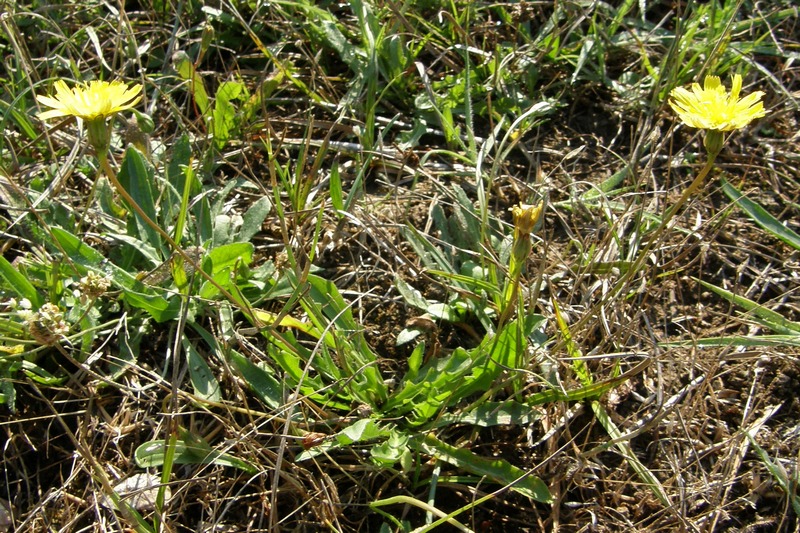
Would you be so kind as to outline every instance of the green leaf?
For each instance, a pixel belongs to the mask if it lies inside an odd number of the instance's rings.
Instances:
[[[458,308],[453,305],[438,302],[430,304],[427,308],[427,312],[436,319],[443,320],[449,322],[460,322],[463,317],[463,313]]]
[[[251,205],[242,217],[242,225],[236,240],[239,242],[249,242],[253,236],[261,231],[263,222],[264,222],[272,209],[272,202],[268,196],[263,196]]]
[[[339,443],[343,445],[348,445],[355,442],[359,442],[367,440],[371,440],[385,435],[385,431],[380,427],[374,419],[367,418],[358,420],[351,425],[345,428],[337,434],[336,438]]]
[[[173,66],[183,80],[188,82],[189,89],[199,110],[202,115],[207,115],[210,107],[209,98],[202,78],[195,68],[193,63],[187,54],[182,51],[174,53],[173,60]]]
[[[421,366],[424,360],[425,352],[425,343],[421,342],[415,347],[408,359],[408,371],[406,374],[405,379],[413,381],[416,377]]]
[[[423,436],[418,436],[410,440],[410,446],[422,452],[435,457],[474,475],[484,476],[495,482],[508,487],[536,501],[547,503],[552,503],[553,499],[546,484],[539,478],[512,465],[504,459],[495,458],[491,459],[479,456],[467,450],[455,447],[445,443],[429,433]]]
[[[484,402],[468,412],[456,414],[452,413],[444,413],[436,419],[432,426],[435,428],[458,424],[481,427],[490,427],[500,425],[528,425],[542,418],[542,411],[525,404],[512,401],[505,402]]]
[[[800,250],[800,235],[787,227],[774,217],[761,206],[748,198],[728,182],[722,178],[722,187],[727,196],[739,207],[744,210],[746,214],[762,228],[775,237],[781,240],[796,250]]]
[[[730,302],[743,308],[752,315],[761,319],[763,325],[778,333],[786,335],[800,335],[800,323],[794,322],[787,319],[780,314],[765,307],[747,298],[736,295],[731,292],[706,282],[697,278],[691,278],[706,288],[712,291]]]
[[[16,412],[16,393],[13,382],[5,377],[0,377],[0,405],[6,405],[11,414]]]
[[[368,418],[364,418],[359,420],[335,434],[323,444],[302,452],[297,456],[296,461],[303,461],[332,450],[349,446],[355,444],[388,437],[391,433],[390,429],[382,426],[374,419]]]
[[[238,352],[231,350],[229,354],[229,361],[234,369],[238,372],[256,395],[269,407],[273,409],[278,409],[283,403],[283,388],[281,384],[274,376],[274,375],[263,368],[255,364]]]
[[[166,169],[167,180],[177,192],[185,189],[186,177],[186,170],[191,163],[192,154],[190,141],[188,135],[184,134],[179,137],[172,145],[170,153],[171,158]],[[198,194],[200,191],[200,185],[199,180],[191,180],[192,194]]]
[[[78,269],[81,274],[85,274],[89,269],[100,275],[109,277],[115,285],[123,289],[123,299],[131,306],[144,310],[159,323],[176,318],[179,312],[180,306],[179,298],[173,297],[167,300],[146,287],[127,271],[118,267],[106,259],[102,254],[73,235],[59,227],[52,227],[51,232],[62,249]]]
[[[44,304],[44,300],[29,280],[8,262],[4,257],[0,256],[0,274],[5,280],[13,291],[14,291],[22,298],[26,298],[31,302],[33,309],[38,309]]]
[[[332,165],[330,173],[330,184],[329,186],[331,202],[338,217],[342,216],[339,212],[344,211],[344,199],[342,183],[338,160],[335,160]]]
[[[252,475],[258,473],[258,468],[254,465],[230,454],[212,449],[204,440],[195,436],[187,441],[185,435],[184,440],[177,440],[174,449],[174,464],[211,464],[236,468]],[[153,440],[140,445],[136,450],[134,455],[137,466],[141,468],[150,468],[163,466],[167,444],[164,440]]]
[[[183,339],[182,343],[185,351],[190,377],[196,396],[204,400],[218,403],[221,399],[221,392],[219,383],[205,360],[188,340]]]
[[[23,359],[21,366],[21,370],[32,380],[40,384],[48,386],[55,386],[60,385],[67,381],[68,377],[59,377],[55,376],[43,368],[32,362]]]
[[[137,149],[130,147],[126,150],[120,169],[118,177],[120,183],[151,221],[158,222],[156,210],[156,196],[153,189],[154,179],[154,169]],[[134,224],[132,228],[129,223],[129,232],[135,228],[134,234],[162,253],[162,258],[166,257],[159,233],[134,211]]]
[[[404,238],[411,246],[416,254],[427,268],[441,270],[453,275],[457,274],[456,270],[440,249],[434,245],[415,228],[410,224],[400,228],[401,233]]]
[[[421,310],[426,311],[428,310],[429,302],[423,297],[421,293],[400,277],[396,275],[394,282],[399,294],[402,296],[406,303]]]
[[[252,262],[254,250],[254,246],[250,243],[232,243],[230,244],[221,246],[209,251],[203,262],[205,266],[210,264],[210,268],[206,270],[211,276],[216,276],[222,273],[228,273],[233,269],[240,265],[248,266]]]
[[[408,465],[411,459],[408,447],[409,438],[406,434],[396,430],[392,430],[388,439],[381,444],[373,446],[370,451],[370,455],[373,462],[382,467],[387,468],[391,467],[398,462],[403,461]],[[404,465],[404,471],[406,470]]]
[[[186,225],[191,202],[193,185],[195,184],[194,171],[190,163],[183,167],[184,182],[176,221],[174,227],[173,240],[180,246],[184,233],[184,229]],[[170,213],[174,210],[169,210],[168,213]]]
[[[621,169],[595,187],[591,188],[581,195],[581,200],[588,203],[596,201],[616,188],[627,179],[627,178],[632,172],[630,167],[626,165]]]
[[[454,400],[454,384],[472,381],[473,360],[469,352],[461,348],[457,348],[448,356],[431,360],[420,369],[418,373],[410,372],[399,389],[390,397],[383,407],[383,412],[390,417],[401,416],[412,411],[415,416],[407,421],[414,426],[424,423],[436,414],[446,402]]]
[[[410,342],[419,337],[422,333],[421,329],[411,328],[406,328],[398,333],[395,344],[397,346],[401,346]]]
[[[645,359],[624,373],[609,379],[600,382],[596,382],[590,385],[567,391],[555,388],[526,396],[525,403],[532,406],[549,404],[558,401],[580,401],[588,399],[596,399],[606,392],[619,385],[642,373],[646,367],[651,364],[651,359]]]
[[[388,389],[376,365],[377,357],[364,338],[363,326],[355,321],[349,304],[345,302],[334,283],[318,276],[308,275],[307,280],[309,288],[307,295],[301,302],[318,331],[327,331],[325,348],[335,349],[342,368],[350,378],[348,386],[352,394],[362,401],[374,406],[382,404],[388,396]],[[328,354],[323,349],[323,355]]]
[[[231,102],[236,99],[242,98],[245,88],[242,83],[226,81],[220,85],[215,96],[215,103],[213,112],[212,131],[216,147],[219,149],[223,148],[231,135],[231,131],[236,127],[236,108]]]
[[[159,266],[162,262],[159,251],[137,237],[123,234],[112,234],[108,237],[114,242],[114,245],[118,245],[130,247],[122,255],[127,263],[141,264],[138,255],[140,255],[146,260],[145,269],[152,269]]]
[[[254,246],[250,243],[232,243],[217,247],[208,252],[203,260],[203,268],[222,288],[230,288],[234,283],[234,274],[238,267],[249,266],[253,258]],[[204,298],[213,298],[219,294],[219,290],[209,282],[205,282],[200,290],[199,297]]]
[[[365,68],[365,62],[364,51],[357,47],[351,44],[333,20],[320,20],[315,24],[310,25],[309,28],[315,30],[316,36],[322,40],[324,44],[333,49],[355,74],[363,72]]]
[[[507,369],[517,368],[523,363],[527,351],[528,337],[539,323],[539,315],[532,315],[523,319],[519,318],[505,325],[501,331],[495,336],[487,335],[479,347],[470,351],[473,362],[470,374],[459,381],[449,402],[450,405],[476,393],[484,393],[491,388]]]
[[[180,300],[176,296],[167,300],[160,296],[147,294],[133,291],[129,289],[124,291],[123,298],[128,304],[135,308],[141,309],[149,314],[155,320],[160,323],[176,319],[180,312]]]

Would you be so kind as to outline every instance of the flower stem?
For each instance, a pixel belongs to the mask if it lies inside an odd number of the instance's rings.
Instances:
[[[655,245],[669,225],[671,221],[677,213],[700,187],[704,183],[707,176],[713,167],[716,155],[709,155],[707,162],[688,187],[684,191],[681,196],[666,213],[662,219],[661,223],[652,237],[649,241],[645,251],[649,251]]]
[[[653,234],[648,240],[646,244],[639,252],[626,272],[607,295],[607,301],[617,296],[626,287],[636,274],[644,265],[651,251],[660,241],[663,235],[669,227],[671,221],[679,211],[697,191],[706,179],[713,166],[716,156],[714,153],[709,153],[707,162],[691,183],[683,192],[679,199],[668,209],[662,219],[660,224]]]

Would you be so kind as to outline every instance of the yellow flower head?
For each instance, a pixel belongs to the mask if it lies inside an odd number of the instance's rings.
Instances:
[[[669,103],[684,123],[695,128],[722,132],[742,128],[755,119],[765,116],[766,112],[761,101],[764,92],[758,91],[740,99],[739,94],[742,87],[742,77],[736,73],[733,77],[730,95],[726,90],[717,76],[706,76],[703,89],[698,83],[692,84],[691,91],[684,88],[675,88],[670,92],[671,99]]]
[[[43,120],[65,116],[75,116],[90,122],[99,119],[104,119],[121,111],[132,108],[141,100],[141,93],[142,87],[139,83],[131,87],[120,81],[107,82],[103,81],[91,81],[88,85],[78,86],[70,89],[64,81],[60,80],[55,83],[55,97],[37,95],[37,100],[45,106],[52,108],[39,114],[38,117]]]
[[[515,230],[519,232],[520,235],[529,235],[534,229],[535,225],[541,214],[542,208],[542,204],[532,205],[520,203],[519,205],[511,208]]]

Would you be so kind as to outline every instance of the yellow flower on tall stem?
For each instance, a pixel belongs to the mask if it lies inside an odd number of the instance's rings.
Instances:
[[[684,123],[689,126],[705,130],[704,145],[709,156],[706,164],[680,198],[672,207],[663,220],[662,226],[666,225],[675,213],[703,183],[723,145],[723,132],[743,128],[753,120],[767,115],[761,100],[764,93],[757,91],[741,99],[742,77],[738,74],[734,74],[731,89],[729,94],[717,76],[706,76],[702,89],[698,83],[692,84],[691,91],[681,87],[673,89],[670,94],[670,105]]]
[[[108,118],[124,110],[132,109],[141,99],[142,86],[138,84],[131,86],[121,81],[106,82],[102,81],[92,81],[87,84],[77,86],[70,89],[64,81],[60,80],[55,83],[55,96],[37,95],[37,102],[52,109],[41,112],[38,117],[43,120],[52,118],[73,116],[86,122],[88,141],[94,148],[101,167],[109,180],[126,202],[151,226],[155,225],[119,181],[109,161],[110,134]],[[89,196],[89,202],[94,198],[94,186]]]
[[[141,100],[142,87],[139,83],[132,86],[120,81],[109,82],[95,81],[70,89],[65,82],[60,80],[55,83],[55,96],[36,95],[37,102],[52,109],[41,112],[38,117],[43,120],[52,118],[73,116],[86,122],[89,143],[94,147],[100,164],[110,182],[125,202],[131,207],[144,223],[157,232],[184,261],[231,302],[238,304],[239,300],[217,281],[199,267],[197,259],[179,246],[178,242],[149,216],[120,182],[109,160],[110,133],[107,119],[120,112],[131,109]],[[141,133],[148,129],[152,131],[153,124],[148,117],[138,114],[134,111]],[[256,324],[263,325],[261,319],[252,313],[251,309],[242,307],[243,311],[250,314]]]
[[[679,87],[671,91],[669,104],[685,124],[705,131],[704,145],[707,152],[707,159],[704,166],[674,204],[667,209],[658,226],[647,243],[639,252],[636,259],[608,297],[612,298],[627,286],[633,276],[637,274],[644,265],[652,250],[656,245],[674,217],[704,182],[711,170],[724,142],[723,133],[746,127],[750,122],[767,114],[761,99],[765,93],[757,91],[741,99],[742,77],[736,73],[733,77],[730,94],[725,88],[717,76],[706,76],[703,87],[696,83],[692,83],[691,90]]]

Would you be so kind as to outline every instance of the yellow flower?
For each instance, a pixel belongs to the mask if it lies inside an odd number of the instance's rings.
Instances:
[[[132,108],[141,100],[141,93],[142,87],[139,83],[131,87],[120,81],[107,82],[103,81],[91,81],[88,85],[78,86],[70,89],[64,81],[60,80],[55,83],[55,97],[37,95],[37,100],[45,106],[52,108],[39,114],[38,117],[43,120],[65,116],[75,116],[90,122],[100,119],[104,119],[121,111]]]
[[[528,235],[533,232],[535,225],[541,215],[542,205],[543,204],[531,205],[520,203],[519,205],[511,208],[515,229],[521,235]]]
[[[675,88],[670,92],[671,99],[669,103],[684,123],[695,128],[721,132],[735,130],[745,126],[755,119],[765,116],[766,112],[761,101],[764,92],[758,91],[740,99],[739,94],[742,87],[742,77],[736,73],[733,77],[730,95],[726,90],[717,76],[706,76],[703,89],[698,83],[692,84],[691,91],[684,88]]]

